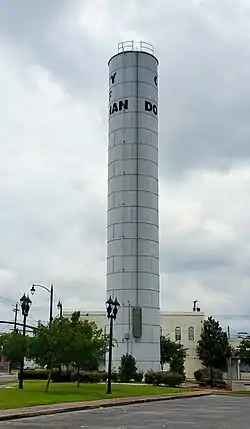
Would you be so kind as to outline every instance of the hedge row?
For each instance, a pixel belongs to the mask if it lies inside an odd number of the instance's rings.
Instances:
[[[145,383],[148,384],[157,385],[155,386],[164,385],[170,387],[175,387],[179,386],[183,383],[184,379],[182,375],[174,373],[161,371],[155,372],[153,371],[149,371],[145,373]]]
[[[48,377],[48,371],[43,369],[38,369],[34,370],[24,370],[23,373],[23,377],[24,379],[33,380],[46,380]]]
[[[166,386],[173,387],[181,385],[184,380],[180,374],[176,374],[168,372],[159,371],[159,372],[148,371],[145,375],[145,383],[147,384],[158,385],[162,384]],[[98,372],[94,372],[80,371],[79,376],[79,381],[82,383],[93,383],[104,382],[107,380],[108,376],[107,372],[103,371]],[[51,375],[51,380],[56,383],[61,382],[76,382],[78,378],[77,372],[73,371],[64,371],[52,370]],[[48,379],[48,371],[44,369],[39,370],[24,370],[24,379],[35,380],[44,380]],[[137,372],[134,378],[134,382],[141,382],[143,379],[143,373]],[[119,375],[116,371],[112,371],[111,378],[114,383],[119,381]]]
[[[92,383],[105,382],[108,377],[108,373],[104,371],[96,372],[92,372],[80,371],[79,376],[79,381],[82,383]],[[51,380],[54,382],[75,382],[78,380],[77,371],[63,371],[59,372],[58,370],[52,370],[51,375]],[[48,379],[48,370],[42,369],[38,369],[34,370],[24,370],[24,379],[35,380],[44,380]],[[114,370],[111,374],[111,379],[114,383],[120,381],[118,373]],[[143,378],[143,373],[137,373],[133,380],[136,382],[141,382]]]
[[[106,381],[108,376],[106,372],[90,372],[80,371],[79,378],[80,382],[85,383],[95,383],[103,381]],[[78,377],[76,371],[63,371],[59,372],[59,370],[52,370],[51,375],[51,380],[54,382],[76,382]],[[40,370],[24,370],[24,379],[34,380],[44,380],[48,379],[48,370],[42,369]]]

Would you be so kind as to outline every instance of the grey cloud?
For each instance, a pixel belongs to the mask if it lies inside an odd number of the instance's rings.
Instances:
[[[47,69],[68,88],[76,94],[86,92],[91,85],[98,87],[100,92],[107,81],[106,75],[108,52],[103,52],[103,48],[94,45],[84,33],[84,29],[77,31],[78,25],[77,21],[81,8],[82,2],[78,0],[57,0],[53,1],[47,0],[38,3],[31,0],[24,0],[20,2],[4,0],[1,4],[0,27],[0,34],[2,39],[7,43],[11,44],[13,48],[19,50],[21,60],[29,64],[38,64]],[[69,29],[75,26],[75,33]]]
[[[228,267],[232,268],[233,264],[236,268],[239,260],[244,254],[237,240],[235,242],[229,241],[223,242],[218,238],[212,238],[209,234],[205,234],[203,230],[198,230],[187,233],[183,232],[182,234],[167,234],[164,241],[161,245],[161,252],[160,257],[161,259],[162,271],[167,273],[182,272],[192,272],[207,271],[215,269],[219,267]]]
[[[161,2],[153,9],[151,3],[145,2],[140,16],[131,15],[128,28],[135,26],[143,33],[148,33],[148,37],[155,41],[160,60],[160,143],[161,175],[176,178],[195,168],[229,170],[233,164],[245,162],[250,156],[248,141],[250,132],[248,120],[250,105],[246,95],[248,91],[249,48],[247,39],[233,41],[224,37],[223,29],[218,33],[213,21],[207,18],[217,14],[222,21],[225,12],[229,23],[235,17],[227,3],[222,1],[219,8],[212,2],[194,5],[190,2],[185,5],[178,1],[174,4],[170,2]],[[39,11],[34,4],[26,0],[16,13],[6,2],[2,19],[2,31],[5,36],[11,36],[13,44],[20,43],[22,48],[31,52],[31,59],[51,71],[53,75],[67,86],[75,95],[98,90],[102,97],[106,96],[105,90],[107,83],[107,59],[113,52],[109,51],[110,44],[104,42],[100,45],[92,40],[84,32],[84,28],[78,28],[75,33],[69,30],[69,22],[74,23],[80,11],[80,3],[75,0],[71,9],[67,1],[59,2],[45,2]],[[159,16],[159,7],[166,13]],[[103,110],[102,103],[99,96],[98,102]]]
[[[147,38],[155,43],[160,62],[159,74],[160,104],[160,145],[161,175],[177,179],[196,168],[228,170],[234,165],[249,160],[249,144],[250,128],[248,120],[250,105],[247,95],[249,91],[249,26],[245,25],[243,33],[241,27],[248,20],[244,18],[244,9],[247,14],[247,6],[241,1],[236,3],[225,1],[216,2],[210,1],[199,2],[163,1],[157,3],[158,7],[152,7],[149,2],[144,2],[146,12],[133,19],[142,34],[146,29]]]

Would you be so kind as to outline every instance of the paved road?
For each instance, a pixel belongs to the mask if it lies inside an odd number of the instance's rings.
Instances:
[[[186,399],[121,407],[117,407],[87,411],[72,412],[63,414],[25,419],[9,422],[0,422],[0,429],[67,429],[159,429],[157,428],[177,429],[249,429],[250,425],[250,416],[249,411],[250,401],[250,397],[246,397],[232,396],[228,397],[222,396],[211,396],[199,398]]]
[[[0,383],[12,381],[15,381],[17,379],[17,375],[15,374],[0,374]]]

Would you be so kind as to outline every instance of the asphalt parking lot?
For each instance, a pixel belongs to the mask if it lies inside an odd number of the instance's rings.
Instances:
[[[100,409],[88,411],[82,411],[66,413],[48,416],[24,419],[13,421],[0,423],[0,428],[13,429],[87,429],[148,429],[164,428],[169,429],[186,429],[190,428],[209,429],[249,429],[250,425],[250,396],[209,396],[200,398],[184,399],[154,403]]]

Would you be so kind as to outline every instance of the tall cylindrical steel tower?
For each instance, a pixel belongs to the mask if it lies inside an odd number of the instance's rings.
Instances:
[[[113,366],[118,368],[121,355],[128,353],[136,358],[138,367],[142,370],[159,369],[160,355],[159,297],[159,245],[158,232],[159,228],[158,211],[158,64],[152,45],[142,42],[137,45],[133,42],[126,42],[118,44],[118,53],[109,60],[109,139],[108,162],[108,226],[107,249],[107,296],[117,297],[121,305],[114,328],[114,337],[118,342],[113,351]]]

